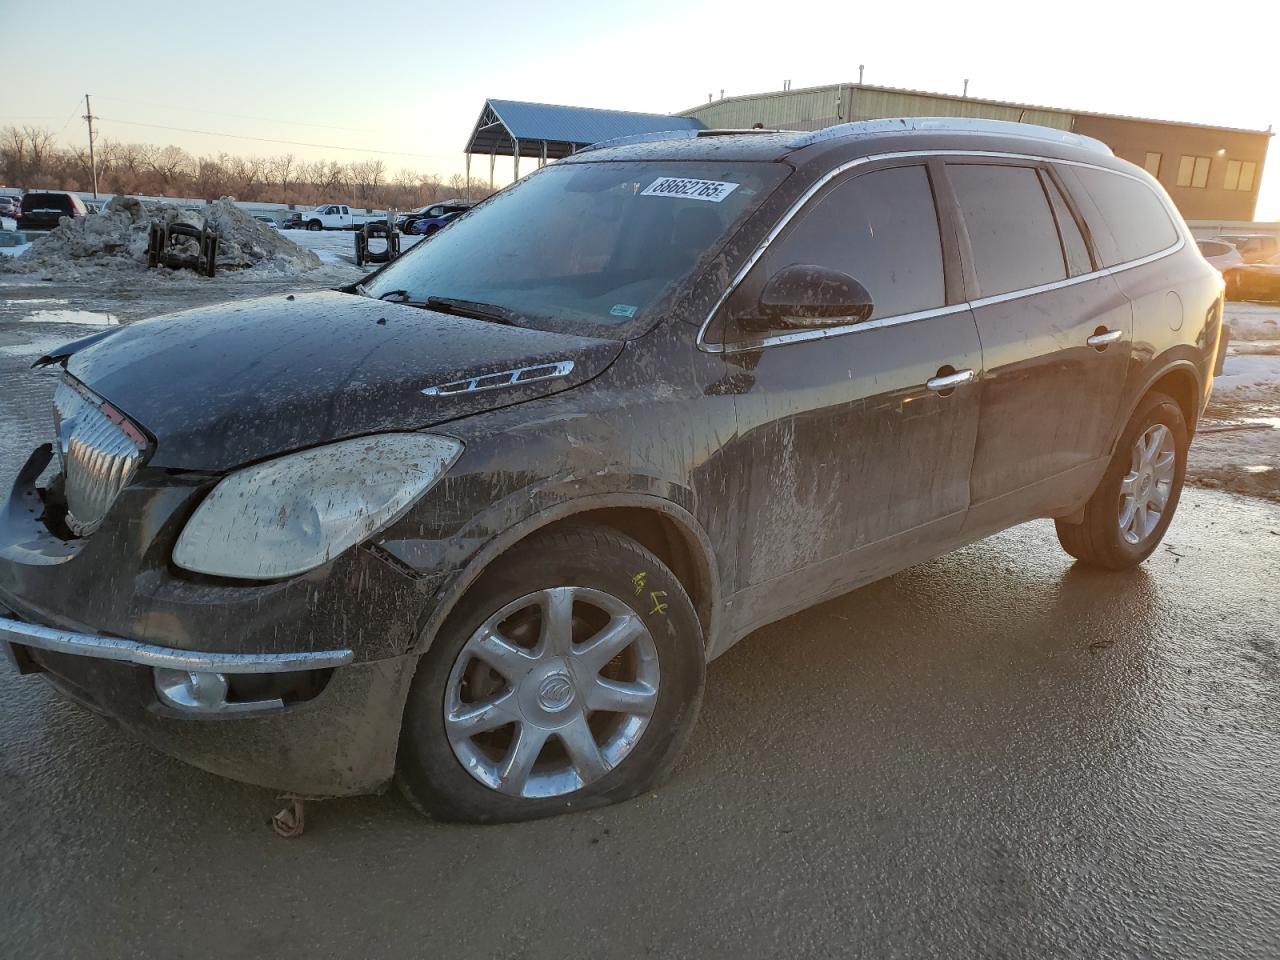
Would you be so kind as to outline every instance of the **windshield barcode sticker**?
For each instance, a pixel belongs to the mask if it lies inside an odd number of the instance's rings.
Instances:
[[[738,183],[671,177],[662,177],[656,180],[641,192],[641,196],[667,196],[715,202],[721,202],[738,187]]]

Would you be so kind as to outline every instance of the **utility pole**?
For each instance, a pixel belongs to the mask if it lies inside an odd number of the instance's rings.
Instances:
[[[965,78],[963,82],[963,89],[962,96],[967,97],[967,91],[969,83],[969,79]]]
[[[85,97],[86,109],[86,114],[83,118],[88,122],[89,154],[91,167],[92,187],[94,200],[98,200],[98,188],[94,144],[93,117],[90,104],[90,96],[86,93]]]

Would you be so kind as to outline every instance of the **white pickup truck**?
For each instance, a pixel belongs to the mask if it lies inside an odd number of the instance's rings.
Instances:
[[[310,211],[302,214],[302,224],[305,229],[313,231],[328,230],[353,230],[368,222],[376,220],[386,221],[386,214],[356,214],[347,205],[333,204],[322,204]]]

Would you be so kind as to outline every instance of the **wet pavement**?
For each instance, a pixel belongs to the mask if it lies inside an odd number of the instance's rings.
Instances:
[[[611,809],[530,824],[475,829],[422,821],[396,795],[309,804],[307,833],[294,841],[275,838],[265,821],[281,804],[267,791],[228,782],[163,757],[56,697],[43,681],[0,671],[0,956],[27,957],[722,957],[908,957],[1259,958],[1280,955],[1280,505],[1189,488],[1166,542],[1140,571],[1115,576],[1073,566],[1043,521],[1018,528],[758,631],[712,665],[700,724],[683,759],[657,793]],[[0,324],[0,483],[5,486],[32,445],[47,439],[50,377],[24,371],[41,337],[66,340],[96,328]]]

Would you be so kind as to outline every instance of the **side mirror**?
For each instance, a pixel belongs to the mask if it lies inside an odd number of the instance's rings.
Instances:
[[[759,318],[779,327],[813,328],[866,321],[872,314],[874,307],[871,295],[858,280],[840,271],[812,264],[792,264],[781,269],[766,282],[760,294],[758,312]]]

